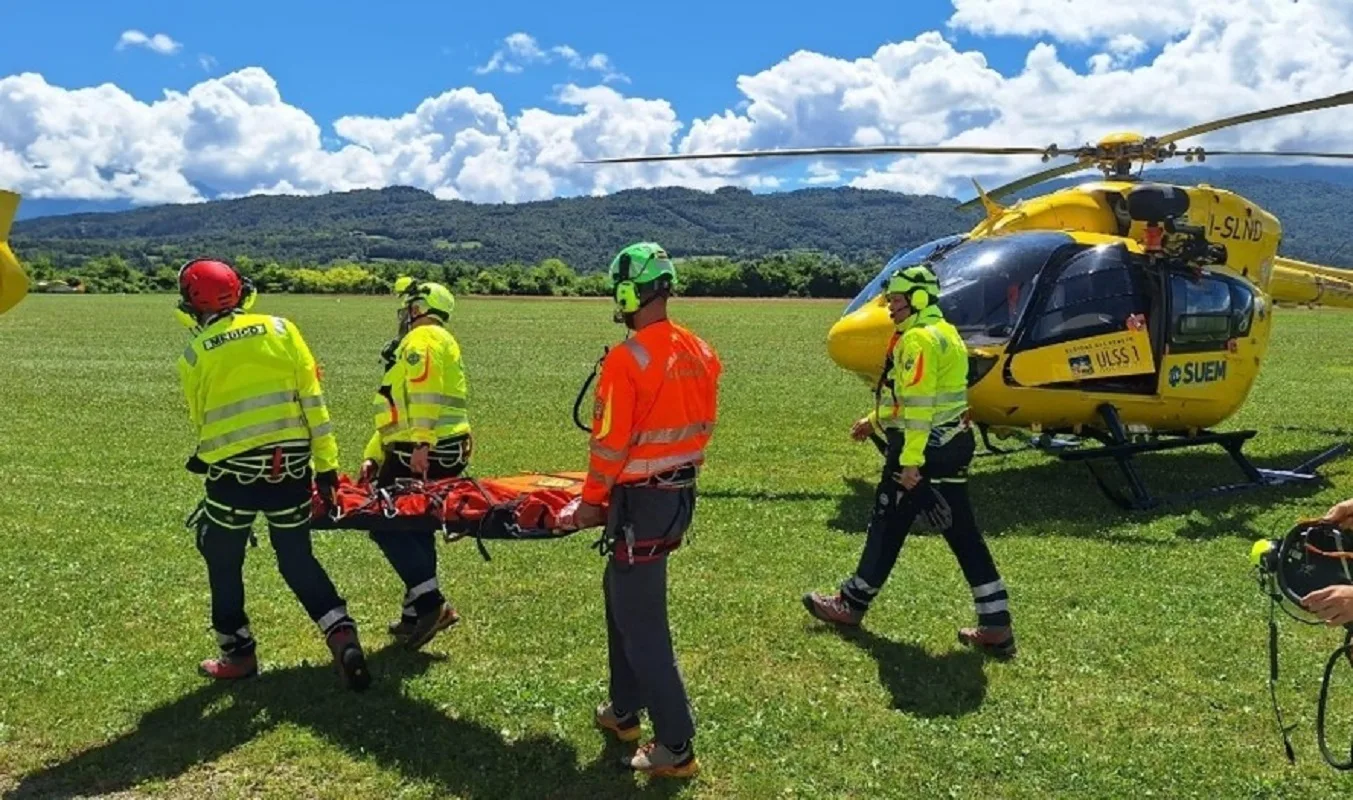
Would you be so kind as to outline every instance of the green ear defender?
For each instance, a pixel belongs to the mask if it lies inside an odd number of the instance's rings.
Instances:
[[[889,279],[886,294],[904,294],[913,310],[918,311],[924,310],[932,304],[932,298],[936,298],[939,293],[938,279],[930,269],[924,265],[917,265],[900,270]]]
[[[615,286],[614,297],[621,313],[635,313],[641,308],[636,285],[631,279],[630,270],[632,260],[629,252],[623,252],[619,257],[617,281]]]

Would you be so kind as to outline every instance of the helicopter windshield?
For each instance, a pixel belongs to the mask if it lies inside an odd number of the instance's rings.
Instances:
[[[960,330],[978,330],[993,336],[1009,336],[1030,298],[1034,279],[1056,251],[1075,242],[1069,235],[1056,232],[1032,231],[1001,236],[968,240],[940,253],[929,263],[939,279],[941,288],[939,304],[947,320]],[[899,267],[922,262],[940,246],[962,237],[948,237],[894,258],[856,299],[848,311],[861,306],[880,291],[888,276]]]
[[[965,236],[961,234],[946,237],[929,242],[906,252],[898,253],[883,268],[857,295],[846,308],[843,313],[847,315],[857,310],[880,292],[889,276],[900,267],[909,266],[921,263],[937,249],[962,240]]]

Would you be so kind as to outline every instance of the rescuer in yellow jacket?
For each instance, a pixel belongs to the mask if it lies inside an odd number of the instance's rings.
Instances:
[[[968,415],[967,396],[968,357],[965,343],[954,326],[944,319],[938,303],[939,282],[927,265],[906,266],[890,277],[886,290],[890,313],[898,329],[876,397],[876,409],[853,425],[851,436],[860,442],[879,430],[886,436],[885,464],[863,553],[855,572],[832,597],[811,592],[802,599],[809,612],[821,620],[857,627],[892,571],[911,526],[921,514],[941,529],[972,591],[979,626],[959,629],[959,641],[1003,658],[1013,657],[1015,646],[1006,588],[976,523],[967,488],[968,471],[976,446]]]
[[[257,513],[264,514],[280,572],[326,640],[344,682],[357,691],[366,688],[370,679],[355,623],[326,572],[314,556],[311,543],[312,474],[323,495],[332,503],[338,465],[338,451],[314,358],[295,324],[282,317],[247,313],[255,296],[251,285],[224,261],[199,260],[187,263],[178,274],[181,299],[176,315],[194,332],[177,365],[191,421],[197,433],[197,448],[187,468],[205,476],[205,498],[188,522],[208,569],[212,622],[222,654],[201,664],[202,671],[216,679],[244,678],[257,674],[256,645],[245,610],[242,571],[246,548]]]
[[[386,371],[374,401],[375,430],[364,452],[362,478],[382,486],[401,478],[442,479],[460,476],[468,466],[473,444],[467,410],[468,390],[459,344],[445,326],[454,308],[454,296],[444,285],[402,277],[394,285],[401,304],[398,311],[399,335],[383,352]],[[406,586],[400,619],[389,624],[389,633],[412,649],[420,648],[441,631],[459,621],[457,612],[441,592],[437,576],[437,556],[434,532],[374,532],[370,534]]]

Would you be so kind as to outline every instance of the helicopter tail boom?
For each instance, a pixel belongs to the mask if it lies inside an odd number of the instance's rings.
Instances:
[[[1283,257],[1276,257],[1268,290],[1275,302],[1327,307],[1353,308],[1353,271],[1318,265]]]

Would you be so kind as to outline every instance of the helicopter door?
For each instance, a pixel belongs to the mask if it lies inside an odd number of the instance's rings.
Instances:
[[[1141,260],[1121,245],[1099,245],[1079,251],[1053,270],[1041,280],[1030,311],[1012,348],[1009,375],[1017,385],[1068,387],[1152,394],[1156,391],[1157,356],[1147,322],[1153,315],[1153,299],[1159,295],[1143,272]]]
[[[1204,270],[1199,278],[1177,274],[1171,275],[1169,348],[1161,378],[1161,390],[1189,393],[1203,393],[1216,384],[1223,384],[1254,362],[1253,346],[1249,340],[1255,309],[1255,297],[1252,288],[1243,281]]]

